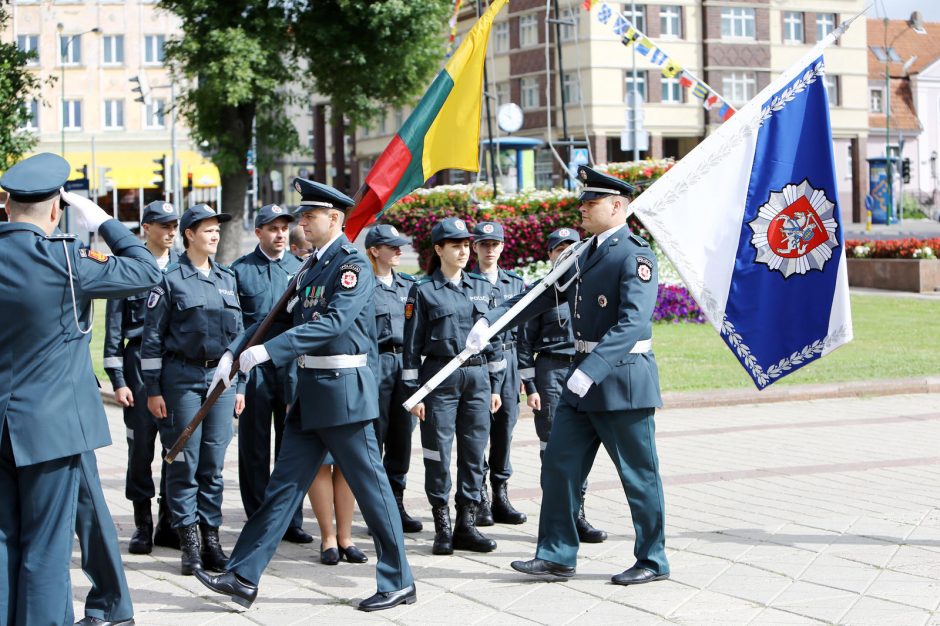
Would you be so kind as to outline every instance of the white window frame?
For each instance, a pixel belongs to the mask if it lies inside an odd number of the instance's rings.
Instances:
[[[538,24],[538,17],[534,12],[526,15],[520,16],[519,21],[519,49],[533,47],[539,45]]]
[[[511,93],[510,84],[507,82],[500,82],[495,84],[495,95],[497,107],[511,102]]]
[[[379,136],[383,136],[387,134],[387,111],[383,111],[383,112],[378,122],[378,132]]]
[[[817,41],[820,41],[830,34],[836,27],[837,18],[835,13],[816,13],[816,27]]]
[[[580,24],[580,18],[581,10],[577,7],[567,7],[561,10],[561,20],[573,22],[573,25],[564,24],[560,25],[560,41],[565,42],[576,41]]]
[[[677,77],[668,78],[664,76],[661,80],[661,103],[670,105],[683,104],[683,99],[682,88]]]
[[[504,53],[510,51],[510,34],[509,29],[510,25],[508,21],[505,21],[494,24],[493,29],[493,49],[494,53]]]
[[[62,127],[65,131],[82,131],[82,99],[65,99],[62,103],[60,114],[62,114],[60,119]],[[75,123],[77,117],[78,124]]]
[[[31,58],[27,61],[26,65],[31,67],[40,65],[39,54],[39,36],[32,34],[17,34],[17,46],[20,51],[27,52],[36,52],[35,57]],[[24,42],[27,45],[19,45]]]
[[[622,13],[624,17],[632,23],[636,29],[642,32],[646,33],[646,6],[642,4],[636,4],[636,13],[634,14],[632,10],[632,3],[627,2],[623,7]]]
[[[166,128],[166,100],[161,98],[154,98],[149,106],[144,103],[144,114],[143,127],[148,130],[161,130]]]
[[[783,27],[783,38],[782,40],[784,44],[804,44],[805,42],[804,13],[796,11],[788,11],[784,12]]]
[[[639,88],[637,90],[643,98],[644,102],[648,102],[647,73],[644,69],[637,71],[637,85]],[[632,81],[632,70],[626,70],[624,84],[625,89],[624,94],[625,98],[630,92]]]
[[[566,104],[577,104],[581,103],[581,92],[579,76],[577,72],[567,72],[563,75],[562,88],[564,92]]]
[[[756,95],[756,74],[753,72],[729,72],[722,77],[722,93],[727,100],[734,105],[741,105],[746,103]]]
[[[115,34],[113,35],[104,35],[102,38],[102,65],[106,67],[119,67],[124,65],[125,50],[123,34]],[[110,52],[112,60],[107,60],[107,57]],[[120,60],[114,60],[118,55],[120,52]],[[118,41],[121,45],[116,45]]]
[[[884,91],[884,87],[869,87],[869,112],[882,114],[885,112]],[[875,105],[876,99],[877,97],[877,108]]]
[[[143,65],[150,66],[159,66],[164,64],[165,52],[165,35],[161,34],[144,35],[143,58]]]
[[[30,99],[25,103],[24,108],[28,110],[29,116],[21,128],[23,130],[34,132],[39,132],[39,115],[40,109],[39,100],[35,99]]]
[[[721,40],[743,40],[752,41],[756,39],[756,14],[754,8],[740,7],[721,7]]]
[[[109,131],[118,130],[123,130],[125,127],[125,114],[124,99],[106,99],[103,101],[102,114],[102,128]]]
[[[840,85],[839,76],[832,74],[824,74],[823,81],[827,94],[830,107],[841,106],[840,97]]]
[[[81,65],[81,43],[82,35],[78,35],[58,34],[57,61],[58,67],[77,67]],[[66,44],[70,44],[65,49],[66,54],[63,56],[63,48]]]
[[[524,111],[528,111],[540,108],[541,104],[540,97],[540,90],[539,81],[537,76],[527,76],[520,79],[520,93],[521,107]]]
[[[682,39],[682,6],[678,5],[664,5],[660,7],[660,24],[661,30],[660,37],[667,39]]]

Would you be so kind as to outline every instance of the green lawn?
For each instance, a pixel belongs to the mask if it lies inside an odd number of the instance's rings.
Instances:
[[[853,341],[825,357],[784,378],[777,385],[836,382],[882,378],[898,378],[939,375],[940,368],[940,301],[876,296],[852,296],[852,308],[855,337]],[[755,388],[750,378],[716,332],[709,325],[677,324],[656,324],[654,328],[654,346],[664,391],[680,391],[722,388]],[[91,343],[92,357],[96,373],[103,381],[107,378],[101,366],[104,331],[104,302],[96,302],[95,325]]]

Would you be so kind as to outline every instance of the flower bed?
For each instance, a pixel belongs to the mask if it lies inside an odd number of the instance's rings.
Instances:
[[[927,239],[877,240],[873,241],[853,240],[846,241],[847,267],[850,286],[869,288],[926,293],[940,290],[940,263],[937,259],[937,253],[940,249],[940,238]]]
[[[940,238],[925,239],[921,240],[911,238],[896,240],[847,240],[845,244],[846,248],[847,258],[921,259],[936,259],[940,248]]]

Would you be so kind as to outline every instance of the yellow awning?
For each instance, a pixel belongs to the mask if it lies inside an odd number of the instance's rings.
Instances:
[[[66,157],[73,169],[72,179],[80,177],[75,171],[87,164],[91,188],[105,189],[106,182],[112,186],[121,189],[155,188],[153,181],[158,177],[154,172],[159,169],[159,165],[153,161],[160,158],[165,152],[95,152],[95,168],[111,168],[105,175],[107,181],[97,182],[98,172],[93,170],[91,152],[66,152]],[[194,151],[182,151],[177,154],[180,164],[181,187],[186,187],[188,174],[193,174],[193,187],[198,188],[214,188],[220,185],[220,178],[217,168],[209,161]],[[167,176],[172,170],[169,151],[167,151]]]

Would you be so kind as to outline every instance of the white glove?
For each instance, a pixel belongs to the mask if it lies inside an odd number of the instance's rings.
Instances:
[[[465,347],[470,350],[475,354],[479,352],[488,344],[484,337],[489,327],[489,323],[485,318],[481,318],[472,328],[467,337]]]
[[[75,209],[75,215],[79,226],[84,230],[88,232],[97,232],[101,224],[113,217],[102,209],[94,202],[89,199],[74,193],[60,190],[61,199]]]
[[[266,349],[263,345],[256,345],[244,350],[239,357],[240,370],[247,375],[254,367],[262,363],[269,361],[270,357]]]
[[[594,382],[589,376],[579,369],[576,369],[571,375],[567,381],[566,385],[569,390],[576,395],[583,398],[594,383]]]
[[[232,352],[227,350],[222,356],[214,372],[212,380],[209,386],[210,393],[215,387],[218,382],[222,382],[226,390],[232,383],[233,379],[229,377],[234,360],[234,356]]]

